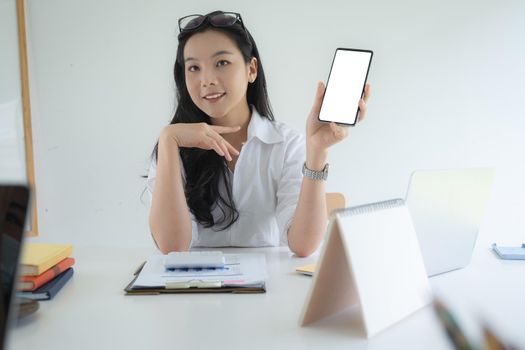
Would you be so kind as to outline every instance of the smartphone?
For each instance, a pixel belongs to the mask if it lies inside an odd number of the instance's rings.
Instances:
[[[342,48],[337,48],[334,57],[325,90],[318,119],[323,122],[333,122],[352,126],[356,124],[359,114],[359,109],[358,104],[363,95],[366,82],[373,54],[373,51],[369,50]]]

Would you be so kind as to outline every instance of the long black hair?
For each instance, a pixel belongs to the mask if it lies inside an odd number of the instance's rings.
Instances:
[[[191,212],[199,223],[205,227],[221,226],[219,230],[228,228],[238,219],[239,213],[234,203],[227,163],[224,157],[218,155],[215,151],[196,148],[188,148],[180,147],[180,154],[186,175],[185,190],[187,204]],[[177,108],[170,124],[183,123],[196,123],[205,122],[210,124],[210,117],[196,106],[190,96],[185,81],[184,56],[184,48],[188,40],[192,35],[209,30],[219,31],[225,34],[234,41],[241,52],[246,65],[255,57],[258,63],[256,80],[248,85],[246,96],[248,104],[252,106],[263,116],[273,121],[274,119],[268,95],[263,67],[255,41],[246,28],[244,23],[237,22],[227,27],[214,27],[207,18],[200,26],[192,30],[182,31],[178,36],[178,46],[174,68],[174,77],[176,85]],[[216,222],[213,217],[212,210],[216,205],[221,209],[222,217]],[[154,148],[152,157],[157,162],[158,141]],[[222,182],[226,191],[223,195],[219,190],[219,186]],[[215,11],[208,14],[207,16],[223,13],[222,11]]]

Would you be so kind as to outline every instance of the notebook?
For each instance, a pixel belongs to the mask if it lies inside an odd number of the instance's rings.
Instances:
[[[36,276],[21,276],[18,285],[18,290],[23,291],[33,291],[47,283],[65,271],[69,268],[74,265],[76,259],[72,258],[66,258],[46,271],[40,275]]]
[[[402,199],[398,199],[349,208],[337,211],[331,219],[328,231],[314,276],[300,319],[300,325],[305,326],[323,318],[337,314],[346,309],[355,311],[366,336],[370,337],[404,318],[429,303],[431,299],[430,286],[426,274],[416,233],[407,208]]]
[[[63,272],[53,279],[40,287],[33,291],[27,292],[17,292],[17,296],[37,300],[49,300],[53,298],[62,288],[66,283],[72,276],[74,271],[73,268],[69,268]]]
[[[316,266],[315,262],[314,264],[310,264],[297,267],[296,270],[299,273],[310,276],[313,276]]]
[[[29,196],[29,190],[24,186],[4,185],[0,185],[0,249],[1,279],[2,306],[0,313],[0,348],[5,347],[7,335],[11,322],[16,318],[17,308],[13,298],[15,283],[17,276],[17,268],[23,240],[23,234],[28,206]]]
[[[66,244],[36,243],[29,243],[24,246],[22,254],[20,275],[31,276],[38,276],[64,259],[72,254],[72,245]]]

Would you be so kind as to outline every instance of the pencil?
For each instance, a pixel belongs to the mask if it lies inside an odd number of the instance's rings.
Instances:
[[[453,344],[456,350],[474,350],[475,348],[470,344],[465,335],[460,328],[454,317],[450,311],[445,307],[443,303],[436,299],[435,298],[433,305],[435,311],[437,315],[440,322],[445,330],[448,337]]]

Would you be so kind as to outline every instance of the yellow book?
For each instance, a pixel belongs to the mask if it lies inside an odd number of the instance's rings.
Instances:
[[[44,272],[72,254],[73,245],[65,244],[30,243],[24,245],[22,253],[21,268],[20,275],[33,276],[37,276]]]
[[[297,267],[296,270],[296,272],[310,276],[313,276],[316,266],[315,262],[314,264],[311,264]]]

